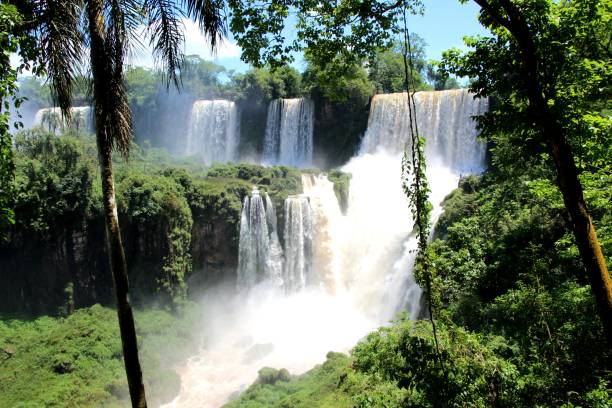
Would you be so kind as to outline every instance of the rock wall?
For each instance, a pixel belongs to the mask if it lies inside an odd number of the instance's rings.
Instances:
[[[57,225],[43,235],[29,231],[13,231],[8,243],[0,245],[0,268],[2,279],[0,287],[0,313],[56,314],[69,300],[70,295],[66,291],[69,283],[73,283],[73,300],[75,307],[84,307],[97,303],[114,305],[111,276],[108,267],[103,219],[99,217],[73,225]],[[211,220],[201,217],[194,221],[192,229],[191,248],[193,271],[187,278],[190,291],[196,291],[202,286],[225,279],[235,279],[237,256],[238,231],[235,223],[225,221],[220,217],[215,217]],[[122,233],[130,277],[132,299],[136,304],[158,296],[158,279],[168,247],[166,240],[168,225],[154,220],[147,224],[131,222],[124,214],[120,214]]]

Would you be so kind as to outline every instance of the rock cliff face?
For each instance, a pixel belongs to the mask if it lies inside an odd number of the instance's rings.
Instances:
[[[15,231],[10,235],[10,243],[0,246],[0,267],[3,282],[0,286],[0,312],[10,313],[27,312],[35,314],[44,313],[56,313],[59,307],[69,302],[70,294],[66,291],[69,282],[73,282],[74,288],[73,302],[79,307],[108,299],[112,285],[107,268],[104,243],[99,237],[104,237],[103,225],[98,219],[80,224],[72,225],[55,225],[45,236],[29,231]]]
[[[314,138],[314,154],[316,168],[329,169],[343,165],[357,152],[363,135],[367,127],[369,104],[369,99],[355,96],[343,101],[333,102],[326,99],[319,92],[313,92],[313,98],[315,105]]]
[[[73,300],[75,307],[85,307],[95,303],[112,304],[112,282],[107,260],[103,219],[91,219],[79,225],[58,226],[49,232],[47,239],[29,231],[16,231],[12,234],[10,242],[0,247],[0,267],[3,282],[0,286],[0,313],[9,313],[56,314],[61,307],[69,302],[71,295],[66,291],[69,283],[73,284]],[[191,256],[193,263],[193,271],[188,278],[190,290],[196,290],[201,286],[225,279],[234,279],[237,262],[238,231],[235,225],[218,218],[209,222],[203,219],[194,222],[191,233]],[[157,282],[168,248],[166,240],[168,225],[155,223],[145,224],[133,224],[122,217],[122,231],[130,275],[132,297],[135,303],[156,295]]]
[[[194,223],[192,234],[191,250],[193,262],[193,269],[192,273],[188,279],[188,284],[191,290],[195,291],[209,284],[221,281],[225,279],[235,280],[238,260],[238,230],[236,225],[225,222],[221,220],[215,220],[211,222],[206,222]]]
[[[207,173],[193,176],[184,170],[171,168],[145,174],[134,170],[118,176],[118,204],[120,221],[129,274],[131,301],[136,304],[146,301],[166,302],[186,293],[196,293],[202,288],[223,280],[235,288],[240,220],[243,199],[256,185],[268,192],[279,209],[287,195],[301,193],[301,176],[298,170],[286,167],[268,167],[246,164],[225,164],[207,169]],[[113,305],[112,281],[107,261],[104,219],[95,205],[63,213],[53,208],[47,213],[27,213],[26,209],[50,207],[48,203],[35,196],[16,213],[18,221],[9,233],[8,240],[0,243],[0,313],[56,314],[68,307],[82,307],[97,303]],[[91,188],[80,195],[93,203],[99,200]],[[23,175],[35,182],[38,176]]]

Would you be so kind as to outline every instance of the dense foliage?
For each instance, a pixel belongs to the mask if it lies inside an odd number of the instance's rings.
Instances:
[[[125,372],[123,368],[121,343],[114,310],[95,305],[88,308],[80,309],[69,316],[60,318],[42,317],[32,320],[22,320],[6,316],[0,316],[0,406],[15,407],[123,407],[129,404],[128,399]],[[180,380],[171,365],[186,358],[197,347],[192,328],[199,316],[196,307],[190,304],[179,315],[156,309],[135,312],[145,380],[151,403],[157,405],[168,402],[177,394],[180,388]]]
[[[325,363],[298,377],[282,369],[263,368],[254,384],[227,407],[554,407],[612,407],[612,349],[602,340],[604,333],[572,232],[572,220],[556,184],[549,146],[534,122],[537,118],[529,102],[530,78],[520,68],[523,49],[485,12],[480,20],[492,30],[493,36],[468,39],[469,52],[450,51],[442,64],[424,61],[423,42],[413,35],[412,82],[415,89],[442,89],[458,85],[448,74],[468,77],[478,96],[494,96],[489,113],[478,120],[484,137],[490,144],[490,170],[482,176],[465,178],[449,197],[427,253],[418,258],[415,277],[428,290],[437,321],[438,335],[435,340],[429,322],[400,319],[368,335],[347,355],[330,352]],[[329,168],[353,155],[365,126],[370,97],[377,92],[398,92],[404,88],[402,49],[396,40],[402,2],[357,2],[249,2],[230,0],[232,26],[246,59],[260,66],[240,75],[196,56],[188,56],[182,69],[184,93],[167,92],[157,70],[132,67],[124,72],[130,105],[135,114],[138,143],[129,162],[115,161],[119,215],[125,238],[134,302],[142,304],[151,297],[174,312],[152,310],[136,313],[147,389],[153,391],[151,403],[162,403],[177,393],[179,382],[169,363],[185,358],[191,349],[188,293],[211,279],[234,272],[242,201],[255,185],[269,194],[278,209],[288,195],[302,192],[300,172],[293,168],[223,163],[206,168],[189,159],[176,159],[152,145],[173,145],[177,135],[185,132],[190,103],[199,98],[230,98],[242,107],[242,156],[255,158],[261,148],[267,106],[271,99],[306,96],[316,100],[316,156]],[[5,105],[0,117],[0,226],[9,238],[0,243],[0,270],[6,271],[0,293],[2,311],[60,315],[35,319],[0,317],[0,405],[5,406],[114,406],[126,403],[119,336],[113,311],[93,304],[111,300],[104,244],[100,186],[93,141],[80,126],[63,126],[57,115],[44,118],[44,126],[8,139],[8,101],[16,92],[16,71],[4,62],[0,75],[0,100]],[[612,168],[610,105],[610,1],[502,1],[498,4],[519,4],[528,19],[540,62],[538,76],[548,107],[568,137],[607,264],[612,264]],[[0,4],[0,39],[3,50],[30,52],[31,39],[12,30],[21,17],[14,7]],[[38,108],[50,104],[52,92],[36,80],[26,79],[19,93]],[[342,208],[347,209],[349,175],[334,170],[329,175]],[[286,45],[283,27],[292,7],[301,11],[296,42]],[[306,69],[303,74],[285,65],[297,49],[305,49]],[[72,99],[86,104],[87,96],[74,83]],[[411,11],[418,12],[420,1],[409,1]]]
[[[187,280],[194,271],[203,276],[201,280],[228,278],[236,260],[242,199],[256,186],[269,193],[277,208],[281,208],[287,195],[302,193],[301,174],[297,169],[285,167],[266,167],[248,164],[219,164],[208,168],[188,159],[178,161],[163,150],[148,147],[141,149],[135,148],[130,162],[116,161],[119,218],[122,222],[134,299],[137,303],[155,294],[162,303],[178,304],[188,296]],[[4,299],[2,310],[55,313],[64,302],[66,288],[71,284],[73,300],[77,307],[110,300],[110,281],[104,260],[105,249],[100,201],[101,188],[96,176],[97,172],[94,142],[89,135],[70,133],[58,136],[38,128],[20,133],[15,141],[16,176],[12,185],[15,191],[16,225],[10,228],[8,241],[0,245],[0,264],[7,273],[7,284],[2,287]]]
[[[509,407],[555,406],[608,407],[612,397],[609,368],[612,364],[612,351],[599,340],[603,335],[601,324],[595,316],[595,304],[577,258],[560,195],[553,185],[543,177],[535,177],[542,168],[532,167],[530,174],[518,178],[496,168],[481,177],[469,177],[444,201],[445,211],[437,227],[436,238],[429,248],[429,257],[433,271],[434,302],[437,310],[441,365],[435,347],[430,324],[426,321],[414,323],[400,320],[371,334],[354,348],[349,356],[330,354],[326,363],[301,376],[276,379],[273,384],[260,379],[228,407],[321,407],[334,406],[382,407],[490,406]],[[601,186],[610,185],[611,179],[585,179],[586,193],[593,203],[606,252],[611,251],[609,235],[612,211],[609,205],[610,192]]]
[[[11,114],[14,108],[19,108],[24,99],[16,95],[18,87],[17,76],[27,65],[22,64],[16,69],[10,65],[10,53],[19,53],[23,59],[34,58],[36,54],[32,36],[23,33],[19,28],[23,21],[23,16],[14,5],[2,3],[0,7],[0,47],[2,51],[0,55],[0,239],[4,239],[7,227],[14,222],[14,214],[12,206],[13,200],[13,192],[11,188],[14,168],[10,130],[13,125],[18,126],[20,122],[12,123]]]

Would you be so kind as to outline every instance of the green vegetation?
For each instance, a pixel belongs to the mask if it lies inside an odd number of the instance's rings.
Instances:
[[[505,136],[504,144],[516,146],[516,154],[523,160],[532,159],[546,161],[551,170],[547,178],[555,181],[561,193],[581,260],[593,294],[608,346],[612,348],[612,283],[593,220],[580,178],[582,172],[605,175],[611,171],[612,153],[612,119],[601,111],[610,106],[612,70],[610,62],[610,20],[612,4],[607,0],[580,0],[557,2],[546,0],[536,0],[525,2],[510,2],[506,0],[476,0],[481,8],[480,22],[492,32],[492,37],[466,38],[470,51],[463,53],[455,49],[445,54],[446,72],[474,78],[471,87],[478,97],[494,95],[497,101],[490,111],[479,119],[482,135],[490,140]]]
[[[7,227],[14,223],[14,212],[12,207],[13,193],[11,186],[14,168],[10,128],[11,130],[11,106],[18,108],[24,99],[17,96],[17,75],[22,71],[23,66],[13,70],[10,63],[10,54],[18,52],[23,56],[34,57],[34,48],[31,41],[32,37],[25,35],[15,28],[23,21],[23,17],[15,5],[1,3],[0,8],[0,46],[2,50],[0,57],[0,104],[2,108],[0,114],[0,240],[5,239]]]
[[[344,213],[348,209],[349,191],[351,176],[351,174],[343,172],[339,170],[335,169],[328,173],[328,178],[334,185],[334,191],[338,200],[341,209]]]
[[[403,43],[398,41],[405,13],[421,13],[421,1],[229,1],[231,28],[246,61],[257,67],[241,75],[196,56],[188,56],[181,70],[184,94],[166,90],[162,80],[177,80],[180,43],[179,11],[173,7],[152,42],[167,72],[133,67],[123,70],[124,22],[145,17],[155,26],[156,12],[126,15],[119,1],[104,18],[101,10],[111,2],[91,0],[84,9],[106,24],[82,24],[77,3],[42,2],[39,11],[30,0],[0,4],[0,227],[1,310],[12,314],[0,317],[0,406],[124,406],[128,404],[116,312],[97,304],[111,304],[112,288],[104,223],[121,222],[134,303],[143,308],[151,298],[163,309],[149,308],[135,314],[149,403],[160,404],[175,396],[180,386],[172,365],[193,353],[192,328],[199,315],[189,301],[189,291],[235,269],[242,202],[254,186],[269,193],[278,209],[288,195],[303,191],[298,169],[233,163],[204,167],[190,158],[176,159],[160,148],[185,133],[190,104],[197,98],[229,98],[241,105],[241,154],[248,159],[261,153],[267,105],[273,98],[310,97],[316,102],[315,154],[323,168],[335,168],[354,154],[366,126],[368,106],[372,94],[404,90]],[[414,90],[443,89],[459,85],[450,75],[467,79],[477,96],[493,97],[489,112],[477,120],[483,137],[490,145],[490,170],[482,176],[465,178],[449,197],[430,246],[424,217],[417,217],[421,237],[414,276],[426,291],[435,315],[437,334],[430,322],[401,319],[368,335],[347,354],[329,353],[326,362],[297,377],[282,369],[262,368],[257,381],[227,407],[612,407],[612,320],[608,270],[612,262],[612,161],[610,0],[475,0],[482,9],[479,19],[492,36],[467,39],[468,51],[450,50],[442,63],[425,61],[423,40],[412,34],[410,82]],[[33,106],[90,104],[85,79],[76,73],[83,39],[89,38],[99,118],[98,144],[82,129],[83,119],[75,116],[68,127],[51,111],[43,119],[43,126],[10,137],[10,113],[28,97]],[[208,33],[224,27],[216,2],[188,1],[187,14],[198,19]],[[329,175],[342,208],[346,210],[350,176],[334,169]],[[27,68],[50,76],[50,87],[31,77],[17,85],[17,74]],[[426,210],[424,184],[404,188]],[[286,43],[284,24],[297,12],[297,34]],[[302,50],[307,64],[303,74],[286,65]],[[118,147],[131,161],[111,160],[111,150]],[[132,143],[130,111],[134,113],[138,146]],[[13,70],[8,57],[16,52],[23,63]],[[124,253],[117,238],[110,245],[116,256]],[[115,264],[115,278],[126,278],[121,263]],[[126,284],[118,301],[128,310]],[[116,210],[111,174],[117,181]],[[135,340],[127,357],[137,354]],[[421,161],[412,172],[425,171]]]
[[[137,303],[154,295],[162,303],[176,306],[185,300],[188,294],[187,279],[194,271],[203,274],[203,281],[231,276],[236,261],[242,200],[256,186],[269,193],[277,208],[282,208],[286,196],[302,192],[301,175],[297,169],[286,167],[266,167],[248,164],[222,164],[206,167],[190,159],[175,159],[163,150],[148,147],[142,148],[135,146],[130,162],[116,161],[117,203],[125,241],[133,300]],[[95,149],[91,136],[73,133],[57,136],[40,129],[33,129],[17,135],[15,145],[16,176],[14,181],[16,224],[9,229],[10,240],[0,245],[0,268],[8,270],[7,283],[0,290],[4,297],[3,310],[19,312],[56,313],[65,300],[66,285],[72,285],[74,303],[79,308],[96,302],[109,303],[111,298],[107,265],[99,260],[104,254],[100,181],[96,180]],[[224,276],[212,276],[216,266]],[[215,259],[215,265],[209,266],[210,259]],[[18,288],[28,287],[27,293]]]
[[[270,368],[264,368],[259,371],[259,376],[255,383],[236,399],[226,404],[223,408],[260,408],[267,407],[271,408],[290,407],[300,408],[319,407],[337,408],[353,406],[348,395],[338,388],[343,379],[350,371],[350,359],[344,354],[330,352],[327,357],[327,361],[321,365],[298,377],[290,376],[286,370],[277,370]]]
[[[443,406],[512,407],[553,406],[608,407],[612,398],[610,370],[612,353],[600,339],[603,335],[601,323],[595,317],[595,304],[577,257],[577,250],[566,222],[563,204],[558,191],[546,178],[533,177],[545,167],[530,167],[530,174],[519,177],[495,167],[482,177],[469,177],[444,201],[445,212],[439,222],[435,239],[428,250],[433,272],[433,295],[441,354],[436,353],[430,322],[400,320],[371,334],[353,349],[350,357],[331,353],[326,363],[303,375],[269,384],[260,379],[227,407],[382,407],[436,407],[444,400]],[[606,253],[610,253],[611,209],[609,205],[610,192],[602,187],[611,183],[610,175],[583,179]]]
[[[121,345],[115,310],[95,305],[75,311],[69,317],[41,317],[34,320],[25,320],[0,316],[0,406],[15,407],[128,407],[127,382],[123,366]],[[157,405],[170,401],[180,390],[180,379],[173,369],[174,365],[183,363],[191,352],[197,348],[192,327],[199,317],[195,305],[189,303],[178,315],[155,309],[136,311],[135,315],[146,388],[150,393],[150,403]]]

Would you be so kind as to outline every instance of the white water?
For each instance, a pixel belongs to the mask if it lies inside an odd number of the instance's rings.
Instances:
[[[284,205],[285,217],[285,227],[284,234],[285,246],[285,263],[283,277],[283,285],[287,292],[297,292],[305,288],[311,277],[312,263],[313,227],[313,221],[312,210],[309,202],[308,197],[302,195],[288,197],[285,201]]]
[[[185,154],[190,155],[196,155],[207,165],[217,162],[225,162],[235,160],[237,156],[237,149],[239,140],[239,124],[237,108],[234,102],[226,100],[198,100],[193,103],[188,129]]]
[[[429,166],[445,166],[464,173],[475,173],[484,171],[486,146],[475,140],[476,133],[475,123],[468,118],[487,112],[489,102],[485,99],[474,100],[472,95],[465,89],[431,92],[417,92],[414,97],[416,107],[417,123],[420,136],[426,137],[426,153]],[[390,152],[402,153],[410,133],[408,110],[406,93],[374,95],[371,106],[367,131],[361,146],[361,153],[373,153],[380,149]]]
[[[271,101],[268,110],[263,157],[265,163],[288,165],[300,167],[308,167],[312,164],[313,146],[314,104],[311,100],[303,98],[279,99]]]
[[[305,174],[303,178],[304,194],[289,199],[290,218],[304,221],[304,211],[310,211],[312,222],[312,264],[302,269],[304,289],[288,292],[274,282],[258,281],[238,299],[221,295],[218,302],[209,295],[203,304],[211,317],[206,320],[203,332],[208,337],[201,351],[181,370],[182,392],[170,406],[191,407],[218,407],[235,391],[244,389],[255,380],[258,369],[264,366],[285,368],[296,375],[323,361],[328,350],[346,351],[370,331],[392,319],[398,311],[405,310],[412,319],[418,317],[421,292],[411,275],[416,242],[412,233],[413,223],[407,200],[401,188],[401,156],[409,133],[397,134],[406,130],[406,96],[401,94],[375,96],[372,104],[369,124],[360,153],[346,164],[342,170],[352,173],[347,214],[342,216],[332,185],[324,175]],[[424,115],[418,118],[421,135],[428,136],[426,150],[434,221],[440,215],[442,199],[456,187],[461,173],[484,169],[484,148],[476,139],[475,125],[465,113],[485,108],[463,91],[447,91],[438,93],[420,93],[416,95],[417,107]],[[296,241],[285,242],[285,260],[296,257],[293,247],[300,248],[299,236],[308,237],[308,228],[293,226],[292,220],[288,235],[295,235]],[[284,268],[283,282],[289,278]]]
[[[278,286],[281,282],[282,255],[276,229],[277,222],[274,207],[266,194],[266,206],[258,190],[254,189],[250,197],[245,197],[241,217],[239,245],[239,254],[237,276],[237,288],[241,290],[250,288],[263,281],[274,281]]]
[[[76,128],[78,125],[79,131],[93,131],[94,127],[93,112],[90,106],[71,107],[71,123],[67,123],[62,117],[60,108],[56,107],[44,108],[37,111],[34,118],[34,126],[40,126],[45,129],[53,131],[54,126],[56,133],[66,130],[68,128]],[[50,121],[57,123],[49,123]]]

